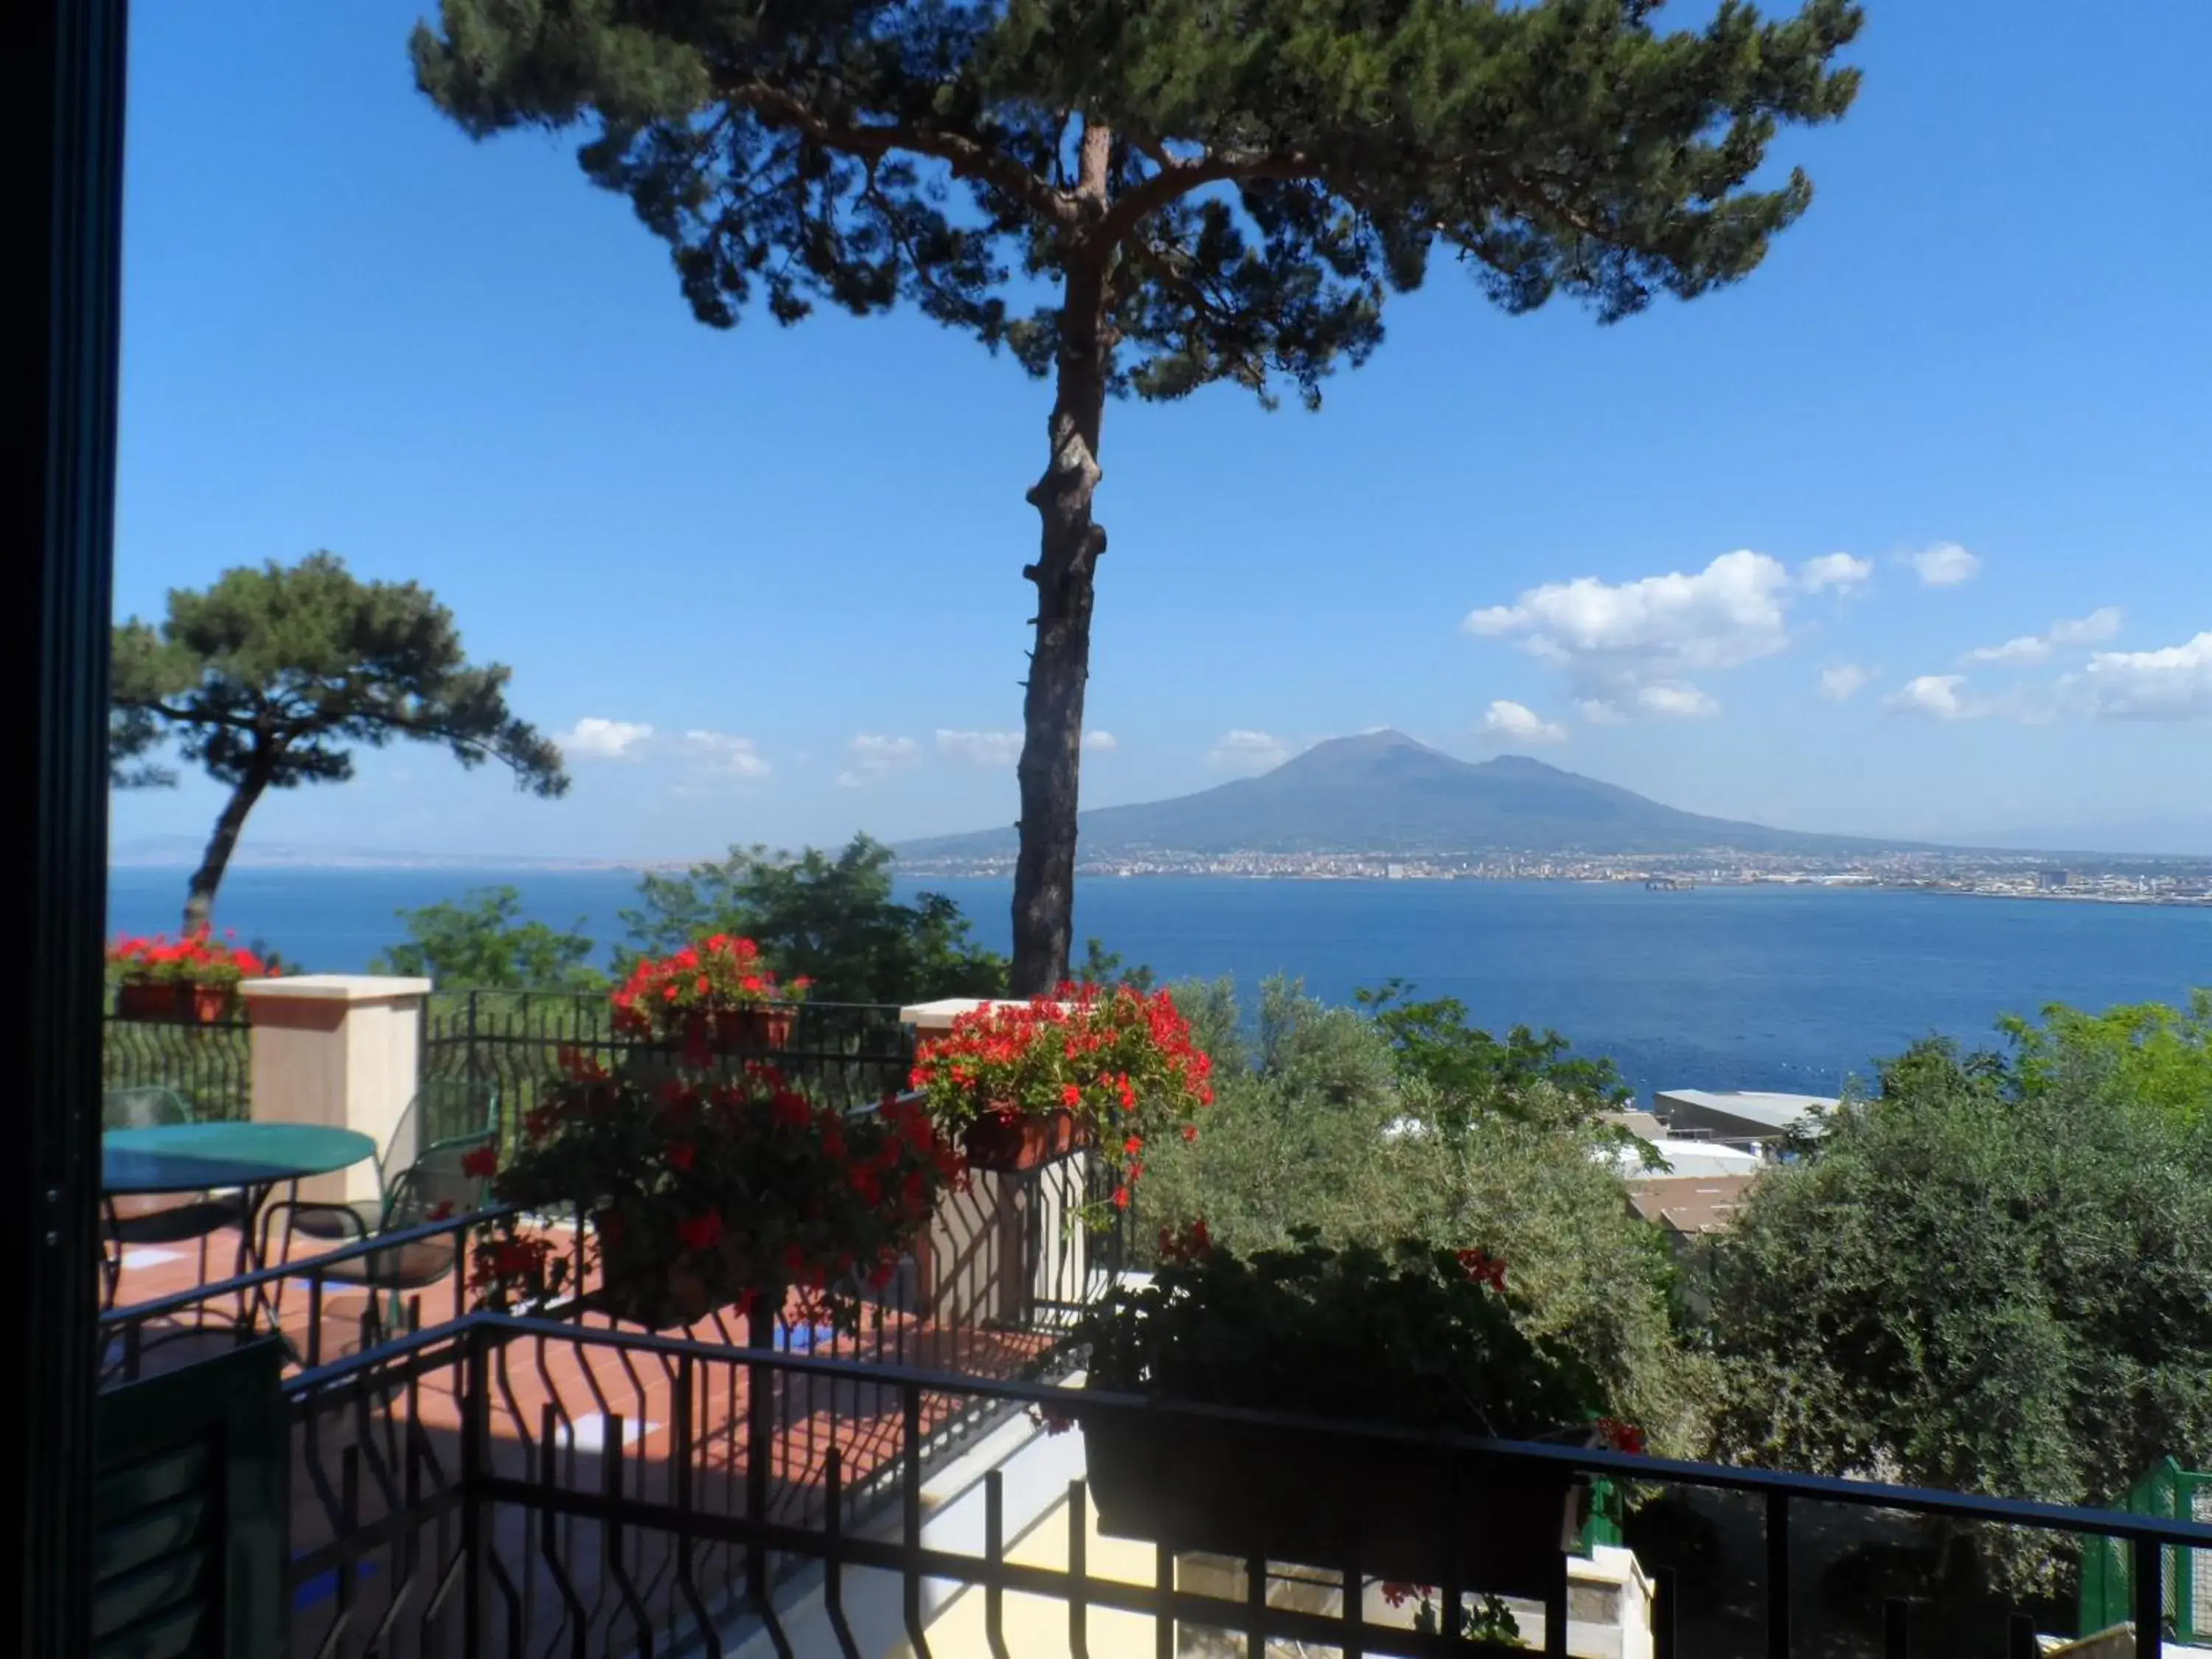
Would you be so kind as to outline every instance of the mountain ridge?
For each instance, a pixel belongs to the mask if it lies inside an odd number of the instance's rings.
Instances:
[[[1622,788],[1517,754],[1473,763],[1453,757],[1392,729],[1324,741],[1265,773],[1162,801],[1091,809],[1079,815],[1079,851],[1085,857],[1249,854],[1448,854],[1502,852],[1632,855],[1726,850],[1752,854],[1836,854],[1936,850],[1935,843],[1795,831],[1682,811]],[[1013,850],[1016,832],[1009,828],[911,841],[896,849],[910,862],[993,858]]]

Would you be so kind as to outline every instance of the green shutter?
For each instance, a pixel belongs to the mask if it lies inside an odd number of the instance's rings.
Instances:
[[[282,1346],[272,1339],[117,1389],[99,1397],[96,1417],[92,1659],[278,1659],[283,1650],[283,1577],[287,1552],[287,1418],[281,1390]]]

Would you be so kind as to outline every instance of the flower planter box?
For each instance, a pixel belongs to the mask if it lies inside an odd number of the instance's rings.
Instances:
[[[1066,1109],[1057,1109],[1047,1114],[988,1113],[971,1122],[963,1132],[963,1153],[970,1169],[1004,1173],[1026,1172],[1073,1155],[1091,1143],[1091,1124]]]
[[[179,993],[184,988],[173,981],[125,981],[116,987],[115,1015],[120,1019],[139,1022],[174,1022],[179,1017]]]
[[[1466,1590],[1542,1600],[1559,1583],[1587,1512],[1588,1486],[1573,1473],[1466,1460],[1459,1473],[1456,1505],[1449,1462],[1433,1449],[1331,1444],[1308,1434],[1243,1424],[1164,1420],[1120,1413],[1083,1415],[1091,1494],[1103,1535],[1165,1544],[1176,1551],[1342,1568],[1351,1563],[1356,1540],[1358,1569],[1367,1576],[1437,1586],[1447,1581],[1455,1536],[1460,1581]],[[1558,1437],[1579,1444],[1586,1435]]]
[[[230,1013],[234,993],[230,987],[170,980],[167,981],[124,981],[117,987],[115,1011],[118,1018],[140,1022],[210,1024],[222,1023]]]

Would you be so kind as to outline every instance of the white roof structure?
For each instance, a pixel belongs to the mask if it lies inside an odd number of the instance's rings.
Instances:
[[[1637,1148],[1623,1147],[1612,1148],[1608,1155],[1624,1179],[1634,1181],[1668,1176],[1708,1177],[1755,1175],[1765,1166],[1758,1154],[1711,1142],[1662,1139],[1647,1141],[1667,1166],[1662,1169],[1646,1169]]]
[[[1839,1103],[1838,1097],[1767,1091],[1679,1089],[1656,1091],[1653,1109],[1676,1131],[1699,1130],[1723,1139],[1766,1139],[1814,1127],[1809,1120],[1814,1113],[1834,1109]]]

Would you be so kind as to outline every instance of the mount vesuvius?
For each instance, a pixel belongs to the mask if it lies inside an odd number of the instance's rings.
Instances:
[[[1726,849],[1751,854],[1841,854],[1908,848],[1917,844],[1796,832],[1681,811],[1619,787],[1516,755],[1474,764],[1452,757],[1393,730],[1324,741],[1268,772],[1165,801],[1088,810],[1079,817],[1081,855],[1087,859],[1163,854],[1446,854],[1505,852],[1607,854],[1678,854]],[[995,859],[1015,850],[1015,832],[1006,829],[909,842],[897,848],[902,862],[917,863]]]

